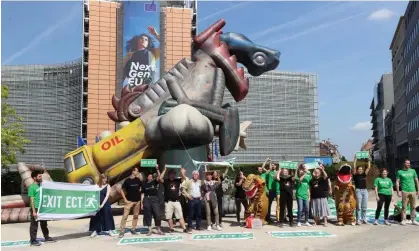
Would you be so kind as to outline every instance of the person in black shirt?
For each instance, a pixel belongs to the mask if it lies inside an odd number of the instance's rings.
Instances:
[[[141,209],[144,210],[144,226],[146,226],[150,229],[146,236],[150,236],[152,233],[152,228],[151,226],[152,218],[154,218],[157,231],[159,235],[165,235],[161,230],[161,223],[159,206],[158,191],[158,183],[162,181],[160,181],[160,173],[157,165],[156,167],[157,176],[154,180],[153,175],[151,172],[147,175],[146,181],[142,184],[141,191],[142,192],[141,197]]]
[[[329,193],[329,183],[327,174],[324,170],[323,164],[320,168],[316,168],[313,172],[313,178],[310,182],[310,193],[312,201],[312,207],[315,224],[319,226],[319,219],[322,218],[324,219],[324,226],[327,226],[327,217],[331,216],[331,211],[329,207],[327,198]]]
[[[165,174],[167,170],[166,166],[160,176],[160,181],[164,186],[165,215],[166,219],[168,220],[169,226],[169,232],[172,233],[174,232],[173,214],[175,214],[175,218],[179,221],[184,233],[187,233],[187,230],[185,226],[185,222],[183,217],[182,208],[180,201],[180,189],[182,181],[181,179],[176,179],[175,176],[176,172],[174,169],[170,169],[168,175],[170,179],[164,180]],[[183,167],[181,173],[182,176],[186,176]],[[186,177],[181,177],[184,178]]]
[[[287,169],[281,169],[280,164],[276,176],[276,180],[278,180],[280,185],[280,207],[279,226],[283,228],[285,210],[286,208],[288,215],[290,227],[294,226],[293,225],[293,215],[292,211],[293,205],[293,185],[295,180],[295,176],[289,174],[289,170]]]
[[[360,223],[367,224],[366,215],[368,204],[368,193],[366,179],[367,176],[370,168],[370,160],[368,163],[368,167],[364,172],[364,168],[363,166],[359,166],[355,169],[354,167],[353,172],[353,180],[355,185],[355,189],[357,204],[357,209],[356,213],[357,223],[358,225],[362,224]]]
[[[228,172],[228,166],[223,174],[218,173],[220,172],[218,171],[214,171],[213,176],[213,180],[217,181],[216,185],[217,184],[215,192],[216,194],[218,206],[219,223],[222,228],[223,205],[223,199],[224,193],[222,185],[222,183],[224,180]],[[211,219],[212,223],[215,224],[215,217],[213,213],[212,212]]]
[[[243,205],[245,211],[247,210],[248,206],[248,202],[246,196],[246,194],[242,187],[242,185],[246,177],[244,175],[242,171],[239,171],[236,176],[235,183],[236,192],[235,193],[236,216],[238,225],[242,224],[241,223],[240,221],[241,205]]]
[[[131,208],[133,208],[133,216],[131,234],[135,235],[137,234],[136,230],[140,208],[141,194],[140,196],[141,181],[138,177],[139,173],[138,167],[133,167],[131,174],[123,183],[121,191],[121,195],[124,201],[124,212],[121,220],[120,227],[120,231],[119,238],[123,237],[125,232],[125,228],[126,222],[130,213]]]

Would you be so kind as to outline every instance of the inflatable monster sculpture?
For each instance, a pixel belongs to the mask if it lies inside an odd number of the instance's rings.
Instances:
[[[248,209],[244,212],[244,217],[245,221],[251,214],[254,214],[254,217],[262,220],[263,224],[266,224],[266,215],[268,211],[268,199],[265,192],[265,187],[266,183],[260,176],[253,174],[249,174],[246,178],[242,186],[244,190],[249,201],[249,205]]]
[[[220,154],[225,157],[234,150],[238,142],[240,134],[240,125],[238,109],[223,103],[224,92],[226,87],[237,102],[243,100],[248,93],[249,83],[243,68],[238,68],[238,62],[244,65],[252,76],[257,76],[274,69],[279,65],[279,52],[255,44],[243,35],[235,33],[222,33],[221,29],[225,25],[225,21],[221,19],[194,38],[194,49],[192,60],[185,58],[178,63],[155,83],[148,85],[141,85],[133,88],[126,86],[122,91],[120,98],[113,96],[112,103],[116,111],[108,112],[109,117],[114,121],[120,123],[131,122],[140,118],[146,128],[144,138],[150,155],[157,159],[160,166],[167,164],[179,164],[190,170],[193,166],[191,158],[198,161],[207,161],[206,147],[213,141],[214,136],[219,136]]]
[[[356,208],[355,189],[352,183],[352,175],[351,171],[352,169],[349,164],[343,164],[339,169],[337,173],[337,182],[334,188],[335,192],[335,199],[337,215],[338,225],[340,226],[344,226],[344,224],[348,224],[355,225],[355,220],[354,213]]]

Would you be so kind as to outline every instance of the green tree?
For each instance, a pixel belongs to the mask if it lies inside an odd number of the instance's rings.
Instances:
[[[24,137],[25,131],[21,122],[23,119],[17,115],[15,109],[9,105],[4,102],[9,96],[9,89],[6,85],[2,85],[1,92],[2,105],[1,106],[1,168],[7,168],[11,164],[16,164],[16,156],[19,151],[22,155],[25,151],[24,146],[30,142],[29,140]]]
[[[344,157],[346,156],[342,156],[341,160],[342,162],[346,162],[348,160]]]

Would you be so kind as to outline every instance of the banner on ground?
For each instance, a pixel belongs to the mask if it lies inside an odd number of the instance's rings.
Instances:
[[[95,215],[99,208],[100,204],[100,188],[95,185],[88,185],[67,183],[51,182],[42,182],[40,193],[40,205],[38,211],[38,220],[62,220],[73,219]]]
[[[130,85],[132,87],[138,86],[144,84],[151,84],[158,80],[159,76],[160,60],[160,6],[158,1],[123,1],[124,22],[123,23],[123,75],[124,79],[122,86]]]

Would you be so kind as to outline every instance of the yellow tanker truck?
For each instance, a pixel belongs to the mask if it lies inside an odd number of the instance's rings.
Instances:
[[[139,164],[142,158],[147,156],[147,145],[144,139],[145,128],[142,120],[139,118],[91,146],[85,145],[65,155],[64,160],[64,165],[68,178],[68,182],[73,183],[93,184],[98,183],[99,175],[103,173],[109,177],[109,181],[115,181],[125,174],[129,172],[132,167]]]

